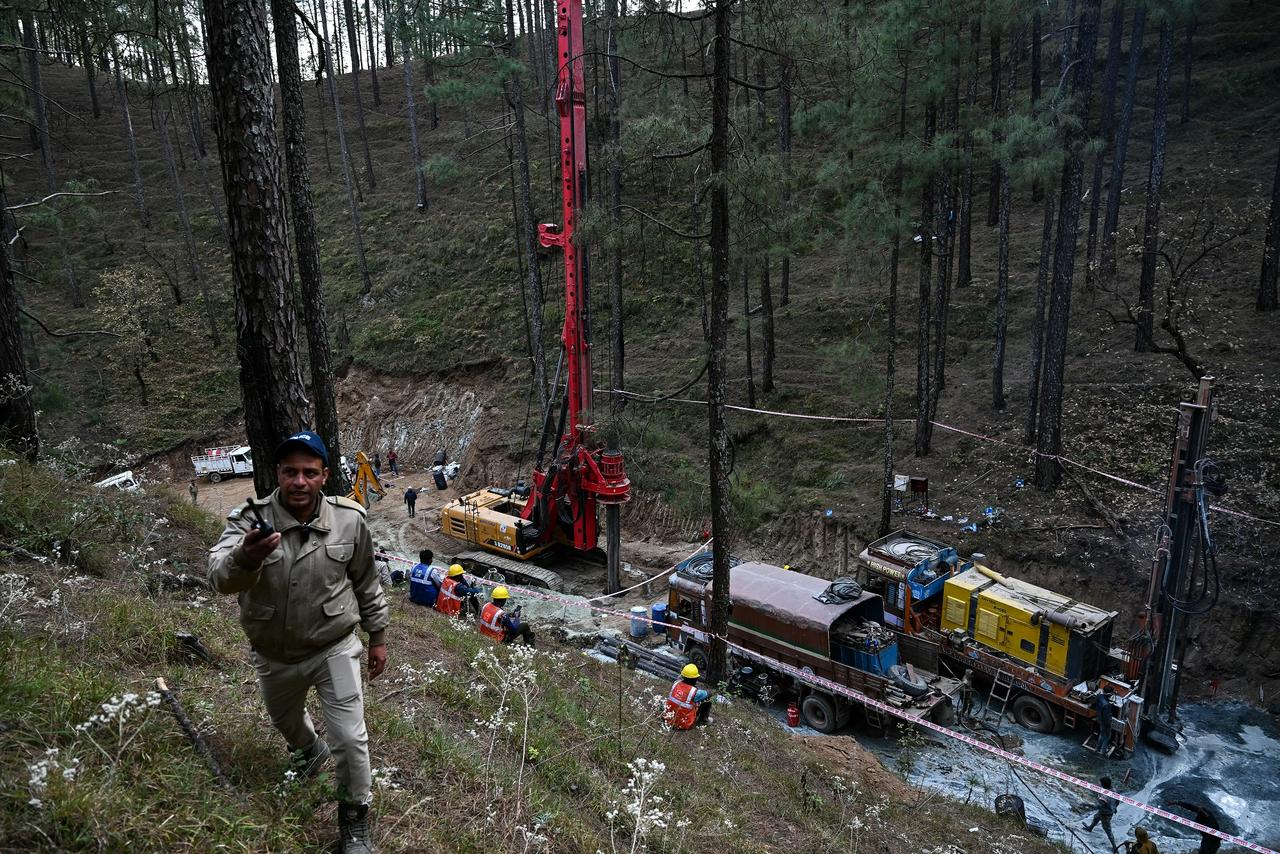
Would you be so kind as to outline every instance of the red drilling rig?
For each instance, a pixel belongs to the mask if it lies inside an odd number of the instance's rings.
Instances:
[[[561,153],[562,225],[539,224],[539,243],[546,248],[559,247],[563,253],[565,276],[565,314],[561,336],[562,348],[552,388],[552,401],[560,391],[562,368],[566,376],[557,419],[552,419],[551,404],[543,415],[542,433],[530,485],[487,488],[462,497],[442,508],[442,532],[492,553],[469,552],[459,556],[529,582],[558,587],[560,577],[547,569],[525,563],[559,543],[583,554],[597,549],[599,529],[597,503],[606,509],[606,550],[608,565],[606,593],[619,589],[620,505],[630,499],[630,485],[620,451],[602,448],[595,437],[587,256],[575,240],[576,225],[586,202],[588,186],[582,0],[559,0],[557,38],[559,65],[555,98],[559,117]]]

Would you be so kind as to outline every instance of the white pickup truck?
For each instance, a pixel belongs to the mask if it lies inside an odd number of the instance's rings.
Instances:
[[[231,477],[241,475],[252,475],[254,469],[250,446],[241,445],[206,449],[204,454],[192,456],[191,460],[197,476],[205,476],[212,483],[218,483],[225,477]]]

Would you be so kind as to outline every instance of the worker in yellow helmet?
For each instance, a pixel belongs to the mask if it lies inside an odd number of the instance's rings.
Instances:
[[[664,719],[673,730],[688,730],[700,723],[708,723],[711,705],[709,692],[696,686],[701,675],[698,666],[689,662],[681,671],[680,678],[673,685],[666,701]]]
[[[521,621],[520,616],[521,606],[517,606],[514,610],[508,611],[507,607],[510,595],[507,587],[499,585],[493,590],[491,602],[487,603],[480,612],[479,627],[483,634],[501,643],[511,643],[519,637],[526,646],[534,646],[535,637],[529,626]]]
[[[1142,826],[1134,827],[1134,833],[1136,844],[1130,848],[1131,854],[1159,854],[1159,850],[1153,841],[1149,837],[1148,831]]]
[[[469,604],[474,614],[479,610],[474,598],[482,589],[469,583],[465,575],[465,570],[460,564],[454,563],[448,569],[435,602],[435,608],[448,616],[458,616],[462,611],[465,603]]]

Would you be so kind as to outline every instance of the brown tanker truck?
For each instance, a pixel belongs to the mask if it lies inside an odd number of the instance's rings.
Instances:
[[[884,623],[884,605],[879,595],[763,563],[746,562],[731,567],[728,639],[739,648],[729,648],[733,670],[752,667],[754,686],[766,686],[771,694],[795,696],[805,723],[822,732],[831,732],[848,723],[856,703],[824,687],[819,680],[833,682],[900,709],[908,716],[946,722],[951,717],[951,696],[959,689],[959,681],[938,675],[938,646],[888,630]],[[708,622],[711,604],[711,574],[696,567],[683,567],[670,577],[667,620],[682,627],[673,641],[696,664],[704,668],[708,659]],[[883,729],[886,722],[877,709],[863,706],[868,722]],[[800,673],[780,671],[772,661],[789,665]]]

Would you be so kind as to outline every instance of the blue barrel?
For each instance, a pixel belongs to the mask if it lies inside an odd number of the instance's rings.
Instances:
[[[652,607],[651,616],[655,623],[662,623],[666,622],[667,614],[667,608],[666,603],[655,603]],[[657,634],[666,634],[666,627],[659,625],[653,625],[653,631]]]
[[[648,625],[646,621],[648,614],[648,610],[643,606],[637,606],[631,607],[630,635],[637,638],[646,636],[648,632]]]

